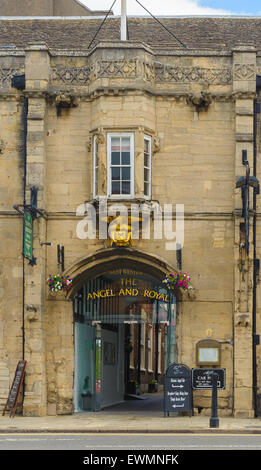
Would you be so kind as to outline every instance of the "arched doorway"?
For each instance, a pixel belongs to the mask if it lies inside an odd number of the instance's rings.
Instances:
[[[130,395],[149,391],[149,387],[156,381],[158,386],[162,386],[164,372],[169,364],[177,361],[176,332],[177,296],[166,289],[162,281],[166,272],[171,269],[161,260],[136,250],[122,249],[107,250],[89,258],[89,262],[84,265],[80,263],[75,275],[74,290],[69,294],[73,299],[75,343],[74,406],[74,411],[96,411],[111,405],[122,402]]]

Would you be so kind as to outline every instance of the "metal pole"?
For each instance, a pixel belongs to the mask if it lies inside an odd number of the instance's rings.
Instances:
[[[258,406],[257,391],[257,359],[256,344],[257,346],[256,337],[256,319],[257,297],[257,276],[258,272],[257,268],[256,249],[256,210],[257,206],[256,201],[256,191],[254,188],[253,195],[253,257],[254,261],[253,274],[253,291],[252,314],[252,351],[253,385],[254,416],[257,417],[259,412]],[[253,128],[254,132],[253,151],[253,176],[257,177],[256,176],[257,168],[257,115],[260,111],[260,106],[256,99],[254,101],[254,119]]]
[[[137,368],[137,381],[140,386],[141,380],[141,324],[139,321],[138,326],[138,354],[137,363],[138,361]]]
[[[127,19],[126,4],[126,0],[121,0],[121,39],[122,41],[126,41],[127,37]]]
[[[158,359],[159,349],[159,313],[158,308],[159,308],[158,304],[158,300],[156,300],[156,309],[157,307],[156,314],[155,335],[155,379],[157,382],[158,384],[158,375],[159,363]]]
[[[219,426],[218,412],[217,399],[217,386],[218,374],[214,372],[213,371],[212,378],[212,408],[210,420],[210,427],[213,428],[218,428]]]

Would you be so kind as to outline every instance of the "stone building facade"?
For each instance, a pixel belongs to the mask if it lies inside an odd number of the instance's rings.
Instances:
[[[109,17],[93,42],[94,35],[103,19],[84,19],[1,19],[0,24],[0,106],[1,120],[0,153],[1,184],[0,189],[0,393],[1,405],[5,403],[17,363],[22,358],[27,361],[23,407],[24,416],[73,413],[77,408],[83,379],[94,377],[93,392],[97,404],[97,394],[110,382],[110,373],[97,362],[100,353],[108,367],[119,367],[116,372],[118,401],[124,396],[124,375],[126,371],[126,326],[132,322],[117,323],[117,316],[128,310],[129,315],[149,318],[143,348],[149,353],[148,330],[155,316],[155,303],[133,302],[134,290],[130,295],[132,300],[120,307],[109,303],[112,282],[132,282],[132,290],[143,283],[148,292],[153,292],[156,280],[159,287],[166,274],[180,271],[190,273],[193,289],[186,293],[177,287],[170,305],[161,302],[164,367],[173,362],[185,364],[191,369],[198,367],[196,352],[199,340],[216,340],[222,353],[217,366],[226,370],[226,387],[219,391],[219,414],[252,418],[258,411],[261,370],[261,357],[257,334],[261,327],[258,260],[260,256],[260,218],[256,179],[260,179],[259,156],[260,127],[258,78],[261,71],[261,37],[259,33],[260,19],[240,18],[168,18],[161,21],[181,40],[183,45],[152,19],[132,18],[128,20],[129,40],[120,42],[120,18]],[[112,204],[123,204],[131,221],[131,203],[147,209],[147,221],[155,230],[147,237],[134,237],[124,246],[112,243],[113,237],[99,238],[98,222],[92,238],[83,235],[89,227],[88,210],[93,207],[98,219],[105,201],[109,212]],[[174,228],[177,221],[177,205],[184,205],[184,243],[181,256],[170,246],[171,240],[155,235],[156,206],[165,208]],[[37,188],[37,209],[33,223],[33,263],[23,256],[24,211],[30,211],[32,188]],[[50,292],[46,283],[47,275],[59,273],[70,276],[73,283],[67,292]],[[193,390],[195,412],[209,413],[211,404],[209,390]],[[250,166],[249,210],[241,211],[246,188],[241,185],[248,165],[241,162],[244,149]],[[103,305],[111,320],[101,320],[92,296],[98,291],[106,296]],[[85,363],[81,355],[88,358],[90,369],[82,371]],[[122,159],[118,166],[114,161],[120,153]],[[103,329],[103,323],[110,323],[111,328]],[[105,217],[105,228],[111,220]]]

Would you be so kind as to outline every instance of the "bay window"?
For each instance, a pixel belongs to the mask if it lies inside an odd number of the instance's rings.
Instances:
[[[132,132],[108,132],[105,139],[102,135],[98,134],[92,137],[93,161],[93,198],[97,198],[106,196],[111,199],[129,199],[138,198],[151,199],[151,181],[152,139],[149,135]],[[134,153],[135,148],[139,157],[135,160]],[[106,167],[106,173],[102,170]]]

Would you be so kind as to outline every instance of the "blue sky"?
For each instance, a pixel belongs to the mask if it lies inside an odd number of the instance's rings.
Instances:
[[[157,15],[214,15],[235,14],[256,15],[261,15],[261,0],[250,0],[246,1],[240,0],[140,0],[140,2],[154,14]],[[114,1],[112,0],[79,0],[92,10],[105,9],[109,9]],[[137,4],[135,0],[127,0],[127,10],[129,15],[143,15],[147,13]],[[117,0],[113,9],[115,15],[120,14],[121,0]]]
[[[261,0],[250,0],[246,1],[240,0],[202,0],[198,3],[202,6],[206,6],[212,8],[218,8],[226,10],[230,10],[233,14],[242,13],[251,14],[255,15],[260,14],[261,10]]]

